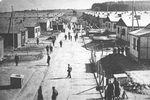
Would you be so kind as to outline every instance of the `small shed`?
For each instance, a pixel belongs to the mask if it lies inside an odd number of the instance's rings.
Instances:
[[[142,29],[141,29],[134,31],[133,31],[129,33],[130,37],[130,53],[133,58],[138,61],[142,61],[142,60],[146,61],[148,60],[149,62],[150,58],[150,23],[148,26]]]

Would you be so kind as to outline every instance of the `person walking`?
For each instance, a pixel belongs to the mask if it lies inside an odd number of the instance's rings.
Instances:
[[[19,57],[16,53],[14,60],[15,58],[15,62],[16,66],[18,66],[19,58]]]
[[[55,45],[55,39],[52,40],[53,46]]]
[[[67,40],[67,35],[65,34],[64,38],[65,36],[65,40]]]
[[[47,61],[48,67],[50,64],[50,58],[51,60],[49,53],[47,56]]]
[[[116,99],[114,100],[119,100],[120,92],[120,86],[118,81],[115,77],[114,80],[114,82],[113,83],[115,88],[114,89],[114,96]]]
[[[60,39],[60,43],[59,41],[60,44],[60,47],[62,47],[62,41]]]
[[[72,68],[70,65],[71,64],[68,64],[68,68],[67,72],[68,72],[67,78],[71,78],[71,74]]]
[[[49,48],[50,48],[48,44],[46,47],[47,55],[49,52]]]
[[[52,100],[56,100],[57,96],[58,96],[58,92],[53,85],[52,90],[52,98],[51,96]]]
[[[40,86],[38,90],[38,96],[37,100],[43,100],[42,90],[42,86]]]

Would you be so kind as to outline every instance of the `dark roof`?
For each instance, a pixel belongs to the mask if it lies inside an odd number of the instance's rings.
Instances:
[[[149,29],[150,29],[150,24],[149,24],[144,28]]]
[[[0,40],[3,40],[4,38],[0,36]]]
[[[23,24],[19,22],[15,22],[14,20],[13,26],[11,23],[10,28],[9,34],[10,33],[19,33],[17,32],[27,30],[23,25]],[[9,19],[0,19],[0,33],[8,33],[10,21]]]
[[[127,26],[122,19],[121,17],[120,20],[115,24],[122,26]]]

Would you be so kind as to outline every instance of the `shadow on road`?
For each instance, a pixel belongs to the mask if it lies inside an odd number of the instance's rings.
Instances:
[[[89,63],[87,64],[85,64],[86,69],[85,67],[86,70],[86,73],[93,73],[92,65]]]
[[[83,93],[96,88],[96,86],[91,88],[90,88],[86,90],[80,92],[75,95],[79,95]]]
[[[90,99],[85,99],[88,100],[104,100],[101,98],[88,98]]]
[[[17,89],[17,87],[14,87],[10,85],[2,85],[4,86],[0,86],[0,90],[6,90],[13,89]]]
[[[46,65],[34,65],[37,66],[48,66]]]
[[[58,78],[50,78],[51,80],[55,80],[64,79],[68,79],[65,77],[60,77]]]

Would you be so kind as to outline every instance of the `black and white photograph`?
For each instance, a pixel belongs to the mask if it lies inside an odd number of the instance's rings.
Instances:
[[[0,100],[150,100],[150,0],[0,0]]]

